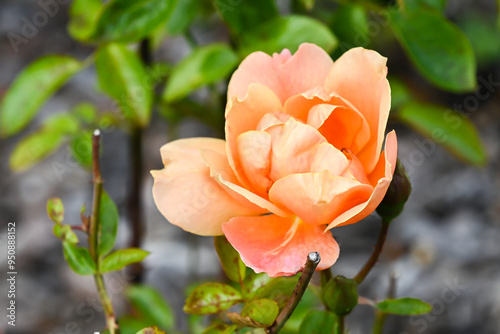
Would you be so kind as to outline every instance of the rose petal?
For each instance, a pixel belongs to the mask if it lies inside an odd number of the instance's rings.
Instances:
[[[329,171],[332,176],[349,176],[346,173],[350,163],[346,156],[339,150],[332,145],[328,143],[321,143],[316,147],[315,151],[311,160],[310,172],[316,173],[325,171]]]
[[[290,215],[266,199],[243,187],[239,184],[229,165],[222,162],[218,153],[206,150],[201,153],[203,159],[210,168],[210,176],[230,195],[237,200],[252,208],[254,213],[257,212],[260,214],[271,212],[281,216]]]
[[[269,176],[271,180],[275,181],[287,175],[296,173],[307,172],[310,170],[311,162],[315,147],[321,143],[326,142],[325,138],[314,128],[290,118],[286,123],[270,127],[266,131],[271,135],[272,141],[271,164],[271,168]]]
[[[169,222],[189,232],[201,235],[222,235],[221,225],[232,217],[242,215],[255,215],[261,213],[234,199],[210,176],[210,170],[200,156],[200,150],[210,151],[225,157],[225,142],[219,139],[205,138],[191,138],[174,141],[165,145],[161,149],[162,159],[165,165],[165,169],[151,171],[154,178],[153,195],[154,200],[159,210]]]
[[[385,151],[380,155],[380,159],[384,162],[379,162],[371,175],[367,176],[373,185],[378,177],[378,179],[374,190],[368,201],[357,206],[345,212],[339,216],[329,225],[327,229],[330,229],[334,227],[356,223],[367,216],[374,211],[383,199],[392,180],[397,158],[397,140],[395,131],[391,131],[386,138]]]
[[[263,197],[267,197],[267,192],[271,185],[271,181],[268,176],[270,169],[271,141],[271,136],[266,131],[250,131],[243,133],[237,138],[238,154],[243,170],[250,183],[256,191],[256,193]]]
[[[327,171],[317,173],[311,173],[293,174],[285,177],[275,182],[269,192],[270,199],[273,203],[286,208],[307,223],[317,225],[325,225],[329,224],[338,216],[344,212],[368,200],[373,190],[371,186],[362,184],[356,180],[349,179],[337,176],[333,176]]]
[[[239,181],[246,187],[251,187],[249,182],[244,173],[237,151],[237,137],[242,133],[256,129],[263,116],[268,113],[272,114],[281,112],[282,108],[281,103],[273,92],[268,88],[259,84],[252,84],[249,88],[248,93],[243,101],[235,99],[229,101],[226,110],[226,122],[225,129],[227,144],[227,151],[229,162],[235,173]]]
[[[320,252],[321,261],[316,270],[321,270],[331,267],[337,260],[339,253],[339,247],[330,232],[324,232],[322,227],[312,225],[302,222],[295,217],[279,217],[275,215],[268,215],[257,217],[235,217],[223,225],[223,231],[229,241],[240,254],[244,263],[258,273],[265,272],[271,277],[293,275],[303,269],[309,252]]]
[[[334,64],[331,69],[325,82],[325,89],[329,92],[333,92],[344,98],[354,105],[361,113],[367,121],[371,131],[371,136],[366,146],[356,155],[365,167],[367,174],[371,172],[378,160],[381,149],[390,108],[390,87],[386,77],[387,74],[386,59],[374,51],[368,50],[361,48],[353,48],[342,55]]]
[[[323,49],[313,44],[305,43],[300,45],[297,52],[292,56],[288,53],[277,55],[276,53],[273,57],[261,52],[257,52],[253,53],[243,60],[239,67],[234,73],[230,81],[228,89],[228,100],[237,95],[240,99],[245,96],[251,83],[259,83],[271,88],[284,104],[288,97],[304,92],[317,86],[323,86],[325,81],[326,76],[333,63],[329,55]]]
[[[364,117],[357,111],[348,107],[340,106],[335,106],[322,104],[311,108],[307,123],[317,128],[320,133],[326,138],[328,142],[336,147],[340,150],[347,149],[356,154],[366,145],[370,138],[370,129]]]

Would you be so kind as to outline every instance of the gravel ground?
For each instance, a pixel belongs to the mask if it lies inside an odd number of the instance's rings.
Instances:
[[[424,147],[422,137],[397,124],[390,124],[398,133],[400,155],[405,163],[412,179],[413,191],[404,213],[392,224],[382,260],[361,287],[361,295],[371,299],[382,299],[386,293],[390,272],[397,274],[397,295],[417,297],[430,302],[434,308],[431,314],[414,317],[389,317],[385,333],[448,333],[487,334],[500,333],[500,203],[499,199],[500,173],[500,93],[496,91],[470,115],[485,142],[490,160],[485,168],[477,168],[461,163],[441,148],[432,143]],[[6,325],[6,316],[0,317],[0,334],[5,333],[90,333],[102,329],[104,322],[98,307],[93,279],[75,275],[64,262],[59,241],[51,234],[51,224],[45,213],[45,201],[53,195],[64,199],[68,219],[78,220],[81,203],[90,203],[91,189],[90,174],[73,165],[66,149],[62,149],[50,158],[25,173],[15,174],[8,169],[8,157],[17,141],[35,128],[50,113],[67,110],[80,101],[92,101],[103,108],[111,102],[94,91],[95,78],[91,69],[79,74],[47,103],[30,127],[17,136],[0,141],[0,223],[3,227],[0,233],[0,273],[6,273],[6,223],[16,221],[18,243],[17,266],[17,322],[15,328]],[[192,236],[167,223],[155,208],[151,194],[152,178],[145,172],[144,187],[145,220],[148,226],[143,248],[152,252],[145,262],[147,282],[156,286],[176,309],[180,310],[185,297],[180,291],[189,283],[202,279],[221,277],[211,238]],[[22,31],[23,17],[29,19],[42,9],[35,1],[1,0],[0,12],[0,91],[4,90],[14,77],[26,64],[44,54],[55,53],[69,53],[82,59],[92,51],[72,41],[65,31],[67,5],[62,5],[40,30],[16,51],[6,37],[8,33]],[[106,189],[117,203],[122,214],[117,246],[125,246],[130,235],[125,219],[128,166],[127,137],[116,129],[104,134],[103,171]],[[334,269],[335,274],[354,275],[370,254],[378,232],[379,222],[377,216],[371,216],[361,223],[336,229],[334,233],[341,246],[342,254]],[[158,148],[167,141],[168,127],[162,122],[154,122],[147,131],[144,146],[145,170],[161,168]],[[371,309],[361,305],[347,320],[352,334],[367,333],[373,317]],[[126,273],[120,273],[107,278],[118,314],[127,311],[120,293],[126,284]],[[179,59],[187,52],[184,39],[175,38],[162,47],[160,57],[167,59]],[[214,135],[209,128],[194,120],[185,120],[179,132],[182,137]],[[480,75],[500,80],[499,64]],[[0,306],[4,311],[7,303],[5,284],[3,279],[0,288]],[[468,95],[449,97],[445,104],[463,103]],[[179,312],[177,320],[181,328],[185,327],[185,320]],[[64,165],[64,174],[54,167]]]

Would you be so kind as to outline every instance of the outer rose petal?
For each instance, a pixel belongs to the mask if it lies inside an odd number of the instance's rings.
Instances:
[[[157,171],[151,171],[154,178],[153,195],[154,200],[159,210],[171,223],[180,227],[189,232],[201,235],[222,235],[221,225],[234,216],[259,214],[256,210],[237,201],[226,192],[210,175],[210,170],[202,158],[199,150],[203,150],[220,153],[225,159],[225,142],[219,139],[207,138],[192,138],[174,141],[165,145],[161,148],[162,159],[165,165],[164,169]]]
[[[337,176],[333,176],[327,171],[319,173],[311,173],[293,174],[276,181],[269,192],[269,196],[272,202],[284,207],[294,213],[306,223],[317,225],[325,225],[329,224],[338,216],[344,212],[368,200],[373,190],[371,186],[362,184],[356,180],[349,179]]]
[[[259,84],[252,84],[249,88],[248,93],[244,100],[233,99],[229,101],[226,110],[226,120],[225,131],[227,143],[227,153],[229,158],[229,162],[239,181],[246,187],[251,188],[250,183],[246,177],[239,158],[237,150],[237,137],[241,134],[245,132],[257,129],[259,123],[265,114],[270,113],[278,113],[282,111],[282,107],[281,103],[273,92],[268,88]]]
[[[374,51],[361,48],[353,48],[342,55],[334,64],[331,69],[325,82],[325,89],[329,92],[334,92],[347,100],[355,106],[364,116],[367,121],[371,131],[371,138],[367,145],[356,155],[365,167],[367,174],[371,172],[378,160],[379,153],[381,149],[389,113],[391,100],[389,83],[386,78],[387,72],[386,59]]]
[[[379,162],[371,175],[368,176],[372,183],[378,178],[375,188],[369,200],[345,212],[335,219],[327,228],[328,229],[338,226],[356,223],[367,216],[374,211],[383,199],[392,180],[397,158],[397,140],[395,131],[392,131],[387,135],[386,140],[385,149],[380,156]],[[376,175],[373,173],[383,173]]]
[[[305,43],[300,45],[298,50],[292,57],[287,49],[280,54],[274,54],[272,57],[262,52],[256,52],[249,55],[240,65],[231,78],[228,89],[228,101],[234,96],[242,98],[246,95],[248,88],[251,83],[260,83],[272,89],[283,103],[291,96],[297,94],[304,92],[317,86],[323,86],[327,74],[333,63],[329,55],[322,49],[314,44]]]
[[[303,268],[309,253],[316,251],[320,253],[321,261],[316,270],[321,270],[331,267],[336,261],[339,254],[339,247],[330,232],[324,232],[322,227],[308,224],[301,221],[295,217],[279,217],[275,215],[268,215],[257,217],[236,217],[223,225],[223,231],[229,241],[240,254],[244,263],[258,273],[265,272],[271,277],[295,274]]]

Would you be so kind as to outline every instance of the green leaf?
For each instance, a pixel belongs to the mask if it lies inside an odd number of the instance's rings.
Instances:
[[[422,301],[418,299],[412,298],[401,298],[399,299],[391,299],[385,300],[375,305],[375,307],[379,310],[386,313],[398,315],[416,315],[428,313],[432,311],[431,305]]]
[[[323,311],[313,310],[307,314],[300,326],[298,334],[321,334],[336,333],[340,331],[335,331],[335,329],[339,328],[339,324],[338,319],[336,315],[332,313],[327,311]]]
[[[277,302],[280,308],[284,306],[292,294],[298,281],[299,275],[292,277],[280,277],[274,278],[268,283],[262,287],[257,290],[254,294],[254,298],[265,298],[273,300]]]
[[[413,99],[412,98],[410,90],[406,86],[404,82],[398,79],[393,77],[389,77],[389,81],[391,90],[391,111],[400,107],[407,102]]]
[[[408,10],[403,13],[397,13],[392,17],[391,26],[398,40],[418,70],[431,82],[441,88],[455,92],[473,91],[476,86],[476,66],[473,49],[466,37],[457,27],[438,12],[422,9]]]
[[[120,270],[129,265],[134,263],[141,262],[149,253],[149,252],[136,248],[129,248],[125,249],[116,250],[105,257],[102,261],[100,265],[100,272],[103,273]]]
[[[203,334],[232,334],[236,332],[237,326],[235,325],[230,325],[219,323],[220,324],[215,324],[209,327],[204,331],[203,330]]]
[[[344,316],[350,313],[354,307],[358,304],[358,286],[355,280],[339,275],[327,282],[323,288],[321,297],[323,302],[329,310],[338,315]]]
[[[239,254],[228,241],[225,236],[216,236],[214,239],[215,247],[221,263],[223,269],[228,278],[236,282],[241,282],[245,279],[246,271],[246,265],[242,262]]]
[[[92,131],[84,130],[74,136],[70,143],[70,150],[73,157],[82,167],[90,168],[92,165]]]
[[[61,113],[52,115],[46,119],[43,123],[43,130],[50,132],[57,132],[63,134],[75,134],[80,128],[79,120],[73,115],[66,113]]]
[[[94,32],[91,38],[107,41],[124,42],[126,43],[138,41],[150,34],[154,29],[166,21],[172,8],[172,0],[114,0],[109,2],[105,5],[99,18]]]
[[[118,323],[120,330],[120,334],[135,334],[140,331],[149,327],[150,326],[155,325],[152,323],[142,318],[137,318],[131,315],[124,315],[126,316],[122,316],[118,319]]]
[[[318,309],[322,307],[318,297],[313,293],[310,285],[304,294],[300,302],[290,318],[286,323],[283,329],[282,333],[296,333],[298,332],[303,321],[310,311],[314,309]]]
[[[484,15],[484,13],[468,13],[460,20],[459,24],[470,41],[476,57],[479,67],[485,67],[494,63],[500,58],[500,38],[497,37],[500,35],[500,28],[496,23],[494,15]]]
[[[98,255],[103,256],[108,253],[113,249],[115,242],[118,225],[118,221],[119,217],[118,209],[113,201],[104,190],[101,197],[99,213],[98,241],[97,250]]]
[[[131,285],[125,291],[125,295],[136,311],[140,313],[142,318],[144,318],[163,329],[169,329],[174,327],[174,315],[172,310],[163,297],[157,290],[149,286],[143,285]]]
[[[176,35],[184,33],[200,10],[200,2],[197,0],[172,0],[172,4],[173,8],[167,21],[166,28],[167,32],[171,35]]]
[[[256,274],[251,270],[249,268],[249,272],[246,276],[243,286],[244,291],[244,295],[250,298],[254,297],[256,293],[260,293],[260,289],[273,280],[273,278],[269,277],[267,274],[263,273]]]
[[[93,275],[96,271],[96,267],[94,262],[87,248],[79,247],[75,244],[67,241],[63,241],[63,250],[64,256],[71,269],[75,272],[80,275]]]
[[[466,162],[476,165],[483,166],[487,161],[487,157],[485,148],[472,122],[460,114],[441,106],[432,105],[416,102],[412,102],[403,106],[396,115],[400,120],[432,140],[424,153],[428,155],[433,153],[435,147],[434,143],[440,144],[456,156]]]
[[[72,113],[75,115],[84,122],[88,124],[90,124],[94,122],[97,116],[97,111],[96,106],[90,103],[85,102],[79,104],[72,109]]]
[[[53,132],[40,130],[21,139],[14,148],[9,160],[9,165],[12,170],[16,172],[21,172],[30,168],[57,150],[61,146],[64,141],[65,135],[59,132]]]
[[[278,17],[278,10],[274,0],[263,0],[239,1],[215,0],[214,4],[217,11],[233,35],[234,36],[240,36],[261,24],[268,21],[273,18]]]
[[[404,4],[405,10],[409,10],[408,9],[412,10],[416,8],[420,8],[424,6],[431,9],[437,10],[441,12],[443,12],[446,8],[447,0],[404,0]]]
[[[368,32],[368,15],[365,7],[356,3],[344,3],[335,11],[335,15],[331,25],[332,30],[341,42],[339,46],[343,49],[342,53],[353,47],[360,46],[365,46],[369,43],[370,39]]]
[[[223,311],[242,301],[242,296],[237,290],[228,285],[217,283],[205,283],[195,288],[187,299],[183,310],[187,313],[201,315],[216,313]]]
[[[32,119],[41,105],[75,73],[81,69],[81,63],[72,57],[62,56],[45,56],[35,61],[26,67],[16,78],[6,93],[0,105],[0,136],[5,137],[15,134],[25,127]]]
[[[283,17],[278,17],[254,28],[242,36],[241,47],[239,51],[240,55],[244,57],[255,51],[262,51],[269,54],[276,52],[281,52],[284,48],[288,49],[293,53],[297,50],[300,44],[307,42],[316,44],[330,53],[338,44],[337,38],[331,32],[328,27],[318,20],[306,16],[294,15]]]
[[[238,58],[231,48],[225,44],[215,43],[197,49],[175,66],[167,82],[164,94],[165,100],[169,102],[180,99],[184,97],[201,86],[211,84],[229,75],[231,71],[235,68],[238,62]]]
[[[144,127],[148,125],[150,120],[153,101],[153,91],[154,87],[151,82],[150,77],[138,56],[123,45],[119,44],[108,44],[97,50],[96,62],[96,66],[100,88],[117,101],[119,106],[127,119],[138,125]]]
[[[69,13],[70,15],[70,19],[68,25],[68,33],[75,39],[81,41],[87,41],[94,31],[97,20],[99,17],[99,13],[103,6],[101,0],[74,0],[71,5]]]
[[[277,317],[279,312],[279,308],[278,304],[274,301],[269,299],[259,299],[249,303],[245,305],[241,313],[242,316],[251,318],[252,320],[261,325],[258,327],[268,327],[272,325]]]
[[[49,217],[54,223],[59,225],[63,222],[64,216],[64,206],[60,198],[55,197],[50,199],[47,202],[47,213]]]
[[[155,326],[151,327],[145,328],[135,334],[166,334],[165,332],[161,331],[158,327]]]

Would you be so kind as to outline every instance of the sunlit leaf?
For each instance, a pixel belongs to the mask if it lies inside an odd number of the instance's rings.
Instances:
[[[18,132],[26,126],[32,119],[43,103],[73,75],[81,68],[80,62],[71,57],[65,56],[46,56],[36,60],[23,70],[16,78],[7,91],[0,105],[0,135],[4,137],[12,135]]]
[[[127,49],[124,45],[111,43],[104,46],[98,50],[96,58],[96,66],[100,88],[116,100],[125,117],[137,125],[144,127],[148,125],[151,115],[153,99],[153,91],[154,87],[147,72],[137,54]]]
[[[113,252],[107,255],[102,261],[100,265],[100,272],[104,273],[107,272],[120,270],[129,265],[134,263],[141,262],[149,253],[149,252],[136,248],[129,248],[125,249],[120,249]]]
[[[236,332],[237,326],[235,325],[230,325],[224,324],[218,323],[220,324],[215,324],[209,327],[204,331],[203,330],[203,334],[231,334]]]
[[[255,322],[260,324],[259,328],[260,327],[268,327],[272,325],[277,317],[279,312],[278,304],[274,301],[269,299],[258,299],[246,304],[241,312],[241,316],[251,318]]]
[[[97,20],[99,17],[99,13],[103,6],[101,0],[73,0],[69,12],[70,16],[70,20],[68,24],[68,33],[74,38],[81,41],[87,41],[94,31]]]
[[[210,84],[228,76],[231,71],[236,67],[238,60],[237,56],[228,45],[216,43],[207,46],[201,47],[195,50],[178,64],[174,68],[167,82],[164,94],[165,100],[170,102],[184,97],[201,86]]]

